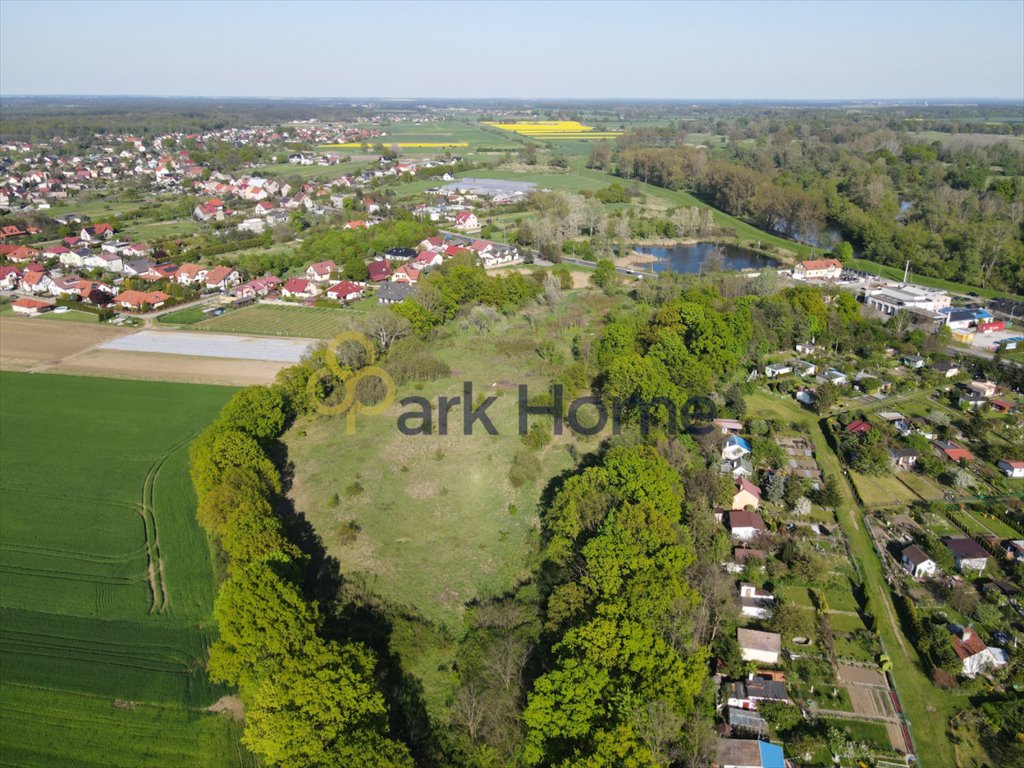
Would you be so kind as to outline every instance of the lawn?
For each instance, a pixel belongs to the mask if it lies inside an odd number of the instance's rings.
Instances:
[[[194,520],[194,499],[187,471],[187,442],[214,416],[233,390],[227,388],[0,372],[0,455],[4,514],[0,518],[0,719],[0,747],[4,764],[24,766],[79,765],[113,766],[250,765],[237,743],[238,727],[230,721],[200,712],[226,692],[208,683],[202,666],[213,628],[211,613],[215,586],[207,541]]]
[[[73,310],[69,310],[71,311],[58,313],[53,311],[37,316],[37,319],[42,320],[65,322],[76,322],[95,323],[99,322],[99,316],[95,313]]]
[[[850,470],[849,475],[853,482],[864,506],[868,508],[906,505],[920,500],[916,493],[906,486],[895,475],[879,476],[868,476]]]
[[[907,471],[896,473],[895,477],[912,491],[924,499],[929,501],[942,499],[946,490],[935,481],[926,475],[918,472]]]
[[[350,327],[355,312],[367,311],[368,305],[359,303],[349,308],[328,308],[281,304],[261,304],[241,309],[229,311],[218,317],[214,317],[192,325],[190,329],[204,330],[231,333],[328,339]]]
[[[157,318],[157,322],[163,324],[192,324],[197,323],[209,318],[208,314],[204,312],[202,307],[189,307],[180,310],[161,315]]]
[[[885,724],[881,723],[855,720],[823,718],[824,722],[846,732],[855,742],[868,744],[870,750],[888,753],[893,752]]]

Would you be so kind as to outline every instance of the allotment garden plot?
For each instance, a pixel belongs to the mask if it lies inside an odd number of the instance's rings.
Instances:
[[[201,711],[225,693],[210,686],[204,672],[205,649],[211,640],[214,581],[207,543],[196,523],[187,466],[187,441],[212,419],[233,391],[226,388],[5,372],[0,374],[0,448],[2,513],[0,525],[0,763],[21,766],[94,766],[249,765],[237,743],[238,724]]]

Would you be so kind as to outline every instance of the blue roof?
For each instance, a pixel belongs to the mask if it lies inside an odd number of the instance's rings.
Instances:
[[[737,436],[731,436],[725,440],[725,445],[737,445],[741,447],[745,450],[749,452],[751,451],[750,447],[748,443],[744,438]]]
[[[776,745],[768,742],[760,741],[759,745],[762,768],[785,768],[783,749],[780,745]]]

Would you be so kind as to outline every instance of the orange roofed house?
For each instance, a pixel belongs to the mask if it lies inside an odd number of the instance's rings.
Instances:
[[[116,305],[127,309],[136,310],[140,310],[147,307],[151,309],[156,309],[162,307],[171,297],[170,295],[161,291],[151,291],[147,292],[134,290],[129,290],[123,292],[116,297],[115,301]]]
[[[836,279],[840,277],[842,270],[842,265],[838,260],[832,259],[825,259],[821,260],[808,260],[797,263],[793,270],[793,279]]]

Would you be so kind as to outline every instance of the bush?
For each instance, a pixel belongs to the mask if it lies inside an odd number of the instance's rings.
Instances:
[[[509,479],[512,486],[517,488],[522,486],[528,482],[534,480],[540,475],[541,469],[541,464],[539,459],[531,452],[525,450],[521,450],[516,453],[509,471]]]

